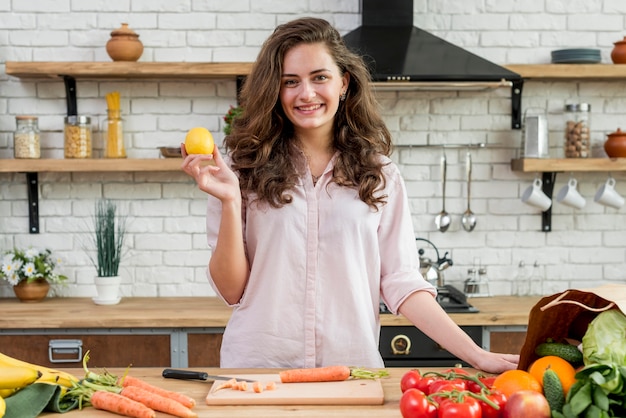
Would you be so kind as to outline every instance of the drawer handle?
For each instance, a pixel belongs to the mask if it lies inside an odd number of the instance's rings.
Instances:
[[[57,363],[80,362],[82,358],[82,340],[65,340],[55,339],[49,341],[49,361],[52,363]],[[72,355],[75,354],[75,357],[69,357],[55,358],[55,355]]]
[[[399,334],[394,337],[391,341],[391,347],[393,355],[409,355],[410,353],[411,342],[410,338],[403,334]]]

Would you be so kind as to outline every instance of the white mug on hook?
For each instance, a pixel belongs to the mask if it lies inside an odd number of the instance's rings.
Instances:
[[[585,206],[586,202],[585,198],[578,192],[577,187],[577,180],[573,177],[568,180],[568,183],[561,188],[558,192],[556,198],[558,202],[577,209],[581,209]]]
[[[539,178],[535,178],[532,185],[527,188],[522,195],[521,201],[525,203],[532,206],[536,207],[544,211],[550,208],[552,202],[550,198],[543,192],[542,187],[542,180]]]
[[[594,201],[603,205],[611,207],[618,209],[623,206],[625,201],[623,197],[614,189],[616,183],[615,178],[609,177],[603,185],[598,189],[594,198]]]

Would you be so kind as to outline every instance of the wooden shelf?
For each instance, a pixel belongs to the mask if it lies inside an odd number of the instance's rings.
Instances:
[[[160,159],[4,159],[0,160],[0,172],[139,172],[154,171],[158,172],[181,171],[182,158],[162,158]]]
[[[549,159],[527,158],[515,159],[511,161],[511,170],[521,172],[607,172],[626,171],[626,158],[579,158]]]
[[[614,64],[509,64],[504,67],[519,74],[525,79],[530,80],[534,79],[543,80],[626,80],[626,65]]]
[[[6,61],[6,74],[22,78],[56,78],[63,75],[79,78],[140,78],[144,79],[183,78],[229,78],[248,75],[252,68],[253,62],[226,62],[222,63],[194,62],[55,62],[26,62]],[[509,64],[503,66],[508,69],[519,74],[525,79],[557,79],[570,80],[601,79],[626,80],[626,65],[614,64]]]
[[[68,76],[76,78],[91,78],[95,79],[118,78],[162,79],[167,78],[183,79],[188,78],[232,78],[249,74],[254,63],[244,62],[220,63],[210,63],[190,62],[186,63],[172,62],[22,62],[6,61],[6,74],[21,78],[56,78],[60,76]]]

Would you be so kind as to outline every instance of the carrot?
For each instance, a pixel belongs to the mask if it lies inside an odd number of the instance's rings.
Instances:
[[[350,368],[346,366],[328,366],[327,367],[309,368],[284,370],[279,373],[280,379],[282,383],[318,382],[333,381],[340,381],[347,380],[350,376]]]
[[[197,418],[197,414],[177,401],[154,393],[137,386],[126,386],[121,390],[121,395],[133,400],[139,402],[156,411],[164,412],[170,415],[182,418]]]
[[[384,371],[374,372],[359,368],[352,368],[345,366],[327,366],[325,367],[292,369],[281,371],[279,375],[282,383],[317,382],[340,381],[346,380],[350,378],[363,379],[375,379],[379,377],[388,376],[388,372]]]
[[[267,382],[265,386],[265,390],[275,390],[276,388],[276,383],[272,381],[268,382]]]
[[[252,386],[255,393],[261,393],[263,390],[263,386],[260,381],[255,381]]]
[[[227,388],[233,388],[233,387],[237,382],[238,381],[234,378],[223,383],[216,387],[214,391],[215,391]]]
[[[133,377],[127,374],[121,381],[120,383],[122,387],[133,386],[137,386],[149,391],[160,395],[164,397],[172,399],[177,401],[183,405],[188,408],[193,408],[196,403],[194,399],[181,393],[167,390],[161,388],[148,383],[138,378]]]
[[[105,391],[94,391],[90,398],[90,402],[94,408],[109,411],[117,414],[135,418],[156,418],[156,412],[141,403],[125,397],[117,393]]]

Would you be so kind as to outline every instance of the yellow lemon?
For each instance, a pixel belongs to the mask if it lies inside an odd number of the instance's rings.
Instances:
[[[188,131],[185,140],[185,148],[188,154],[212,154],[215,146],[213,137],[209,130],[203,127],[194,127]]]

